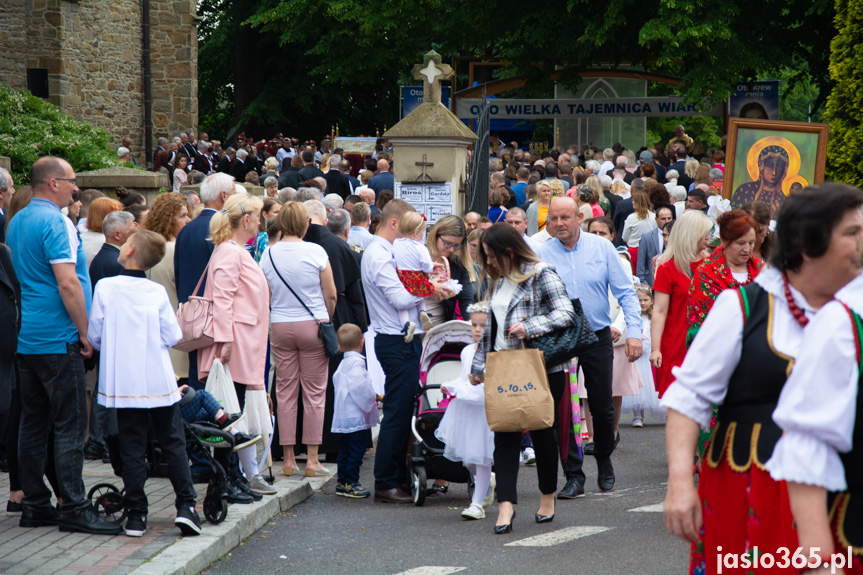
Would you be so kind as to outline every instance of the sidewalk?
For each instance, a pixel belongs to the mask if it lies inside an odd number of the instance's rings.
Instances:
[[[198,495],[198,511],[204,528],[201,536],[183,538],[173,523],[175,517],[174,496],[169,480],[162,478],[148,479],[146,490],[150,508],[147,531],[143,537],[133,538],[123,535],[111,537],[59,532],[58,527],[22,528],[18,526],[19,516],[7,516],[4,507],[0,511],[0,575],[71,575],[75,574],[146,575],[189,575],[198,573],[267,523],[271,518],[308,498],[329,481],[328,477],[313,478],[295,477],[287,478],[281,475],[281,462],[276,462],[273,471],[277,493],[249,505],[229,505],[227,519],[215,527],[204,519],[202,506],[207,484],[195,484]],[[94,484],[108,482],[122,489],[122,480],[114,476],[111,466],[97,461],[85,461],[84,480],[87,491]],[[8,474],[0,474],[0,491],[4,504],[9,491]],[[333,475],[337,469],[335,465],[325,464],[326,469]]]

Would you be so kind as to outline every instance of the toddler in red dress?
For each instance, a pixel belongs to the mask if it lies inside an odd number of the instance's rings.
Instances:
[[[429,251],[422,241],[427,227],[427,223],[424,215],[414,212],[407,212],[399,219],[399,231],[403,237],[396,240],[393,245],[395,261],[398,275],[402,283],[409,293],[416,296],[425,298],[434,293],[434,288],[428,276],[435,268]],[[412,342],[416,325],[410,318],[412,309],[399,310],[399,322],[404,324],[405,342]],[[431,326],[430,318],[425,310],[425,300],[418,302],[416,308],[424,330],[429,330]]]

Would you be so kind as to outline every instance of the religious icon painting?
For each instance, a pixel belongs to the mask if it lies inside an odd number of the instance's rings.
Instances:
[[[789,193],[823,182],[825,171],[827,142],[829,128],[827,124],[776,121],[742,118],[729,118],[726,163],[724,178],[724,196],[736,207],[755,202],[766,203],[774,216]]]

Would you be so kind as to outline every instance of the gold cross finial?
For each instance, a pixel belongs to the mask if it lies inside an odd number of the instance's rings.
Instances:
[[[424,55],[422,64],[417,64],[413,67],[412,74],[414,79],[423,81],[424,91],[423,102],[441,102],[441,80],[449,80],[453,75],[452,69],[449,65],[441,64],[441,56],[432,50]]]

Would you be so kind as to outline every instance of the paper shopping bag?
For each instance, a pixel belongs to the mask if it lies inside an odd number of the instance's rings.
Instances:
[[[554,402],[550,391],[543,354],[539,349],[516,349],[489,353],[486,358],[485,389],[485,407],[488,424],[491,430],[497,432],[509,432],[550,428],[554,422]]]

